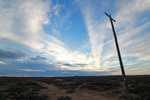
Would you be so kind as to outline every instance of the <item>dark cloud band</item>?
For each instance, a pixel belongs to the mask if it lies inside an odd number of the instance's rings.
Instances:
[[[12,48],[3,48],[5,49],[0,48],[0,58],[14,59],[23,58],[21,57],[26,57],[27,55],[27,54],[20,51],[16,50]]]

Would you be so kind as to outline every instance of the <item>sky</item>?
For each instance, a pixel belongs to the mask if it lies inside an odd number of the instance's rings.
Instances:
[[[120,67],[116,49],[112,30],[109,18],[103,13],[106,12],[111,14],[112,18],[116,20],[114,23],[115,30],[117,35],[123,62],[125,71],[127,75],[149,75],[150,73],[150,14],[149,15],[150,7],[150,0],[0,0],[0,60],[0,76],[92,76],[115,75],[121,75]]]

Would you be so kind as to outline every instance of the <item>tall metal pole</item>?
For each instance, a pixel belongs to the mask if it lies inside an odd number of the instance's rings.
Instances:
[[[131,93],[129,91],[129,87],[128,86],[126,77],[124,69],[122,60],[121,55],[119,48],[119,47],[116,34],[115,31],[113,23],[113,21],[116,22],[111,16],[112,15],[108,15],[105,11],[105,13],[110,19],[111,24],[113,33],[114,35],[115,42],[117,51],[120,64],[121,69],[124,82],[124,83],[126,90],[127,94]]]

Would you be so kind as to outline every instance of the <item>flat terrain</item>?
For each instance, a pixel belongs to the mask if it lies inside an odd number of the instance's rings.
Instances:
[[[129,86],[130,90],[130,95],[127,95],[125,91],[124,84],[121,76],[98,76],[78,77],[50,77],[52,78],[44,77],[1,77],[0,80],[0,100],[150,100],[150,76],[142,75],[144,76],[127,76]]]

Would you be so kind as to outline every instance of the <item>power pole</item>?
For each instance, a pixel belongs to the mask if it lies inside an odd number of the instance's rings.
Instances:
[[[126,77],[124,69],[122,60],[120,52],[118,43],[117,38],[114,27],[113,22],[113,21],[116,22],[111,16],[111,13],[109,16],[105,11],[105,13],[110,19],[111,24],[113,33],[114,35],[115,42],[117,51],[120,64],[121,69],[124,82],[124,83],[126,90],[127,94],[131,93],[129,91],[129,87],[128,86]]]

